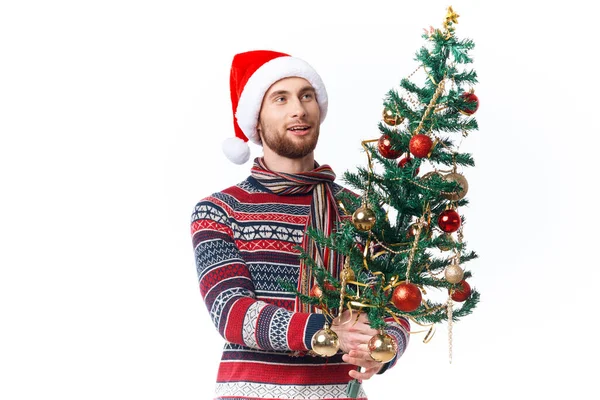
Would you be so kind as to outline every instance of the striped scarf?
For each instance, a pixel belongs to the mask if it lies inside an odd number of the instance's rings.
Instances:
[[[262,158],[256,158],[250,174],[261,184],[274,193],[280,195],[291,195],[304,194],[312,192],[312,198],[309,216],[306,227],[311,227],[319,232],[324,232],[328,238],[333,232],[336,224],[340,221],[340,217],[335,199],[332,190],[332,184],[336,177],[330,166],[326,165],[320,166],[315,162],[315,169],[305,172],[293,174],[272,171],[267,167]],[[312,238],[305,234],[302,243],[302,247],[318,265],[328,270],[334,277],[338,276],[340,269],[340,258],[337,253],[327,248],[322,249]],[[300,274],[298,282],[298,291],[308,296],[314,281],[312,269],[301,260],[300,267]],[[314,312],[314,308],[296,298],[295,310],[303,312]]]

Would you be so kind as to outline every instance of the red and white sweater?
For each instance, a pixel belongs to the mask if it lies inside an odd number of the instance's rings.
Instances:
[[[293,247],[301,244],[310,208],[312,194],[292,195],[275,195],[250,176],[239,184],[205,198],[197,204],[192,216],[191,231],[201,295],[215,326],[226,341],[217,377],[216,399],[242,400],[283,399],[347,399],[346,386],[351,379],[347,372],[357,367],[342,361],[341,353],[328,358],[309,356],[312,336],[325,324],[325,315],[318,313],[294,312],[295,294],[283,289],[279,282],[285,280],[297,285],[300,265],[298,253]],[[408,322],[402,320],[402,326],[390,321],[387,331],[397,339],[399,353],[384,369],[393,366],[408,344]],[[341,186],[334,184],[334,195],[343,190]],[[366,400],[366,395],[361,391],[358,398]]]

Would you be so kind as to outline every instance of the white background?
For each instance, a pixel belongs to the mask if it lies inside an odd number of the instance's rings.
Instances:
[[[412,56],[421,47],[423,27],[440,26],[449,4],[460,14],[457,35],[475,40],[474,63],[480,82],[475,89],[482,105],[476,115],[481,128],[465,139],[462,149],[473,154],[477,166],[464,171],[470,185],[465,238],[481,257],[467,266],[475,273],[471,282],[483,295],[477,310],[454,326],[454,362],[448,364],[446,327],[442,324],[430,344],[422,344],[423,334],[413,335],[409,349],[394,369],[364,384],[371,399],[404,398],[502,398],[593,397],[597,378],[598,336],[596,283],[599,279],[596,234],[599,224],[596,193],[599,131],[597,123],[597,7],[592,2],[458,1],[343,1],[107,1],[2,2],[0,19],[0,399],[210,399],[223,341],[212,325],[199,294],[189,230],[189,217],[197,200],[245,178],[250,167],[230,165],[221,153],[221,141],[233,135],[228,84],[230,60],[235,52],[261,48],[279,50],[306,59],[320,72],[330,94],[330,108],[316,155],[318,162],[331,164],[338,174],[364,164],[359,141],[376,137],[384,94],[417,67]],[[253,156],[260,155],[260,148],[252,146]]]

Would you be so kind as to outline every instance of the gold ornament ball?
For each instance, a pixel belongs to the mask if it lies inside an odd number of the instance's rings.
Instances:
[[[404,118],[400,116],[396,116],[393,111],[389,110],[391,109],[384,108],[382,115],[383,119],[385,123],[391,126],[399,125],[403,122]]]
[[[356,280],[354,271],[350,268],[349,267],[347,268],[343,268],[340,274],[340,280],[342,280],[346,282],[350,281],[354,281]]]
[[[444,233],[444,234],[440,236],[441,240],[438,244],[437,246],[440,250],[444,251],[448,251],[452,249],[454,246],[455,242],[453,238],[451,233]]]
[[[406,237],[409,239],[413,239],[413,241],[418,229],[418,223],[412,223],[408,228],[406,233]],[[429,226],[425,221],[422,225],[419,238],[420,237],[421,238],[429,237],[431,233],[429,229]]]
[[[458,283],[462,280],[464,275],[464,271],[462,269],[459,265],[454,264],[449,266],[445,269],[445,279],[450,283],[454,284]]]
[[[449,173],[442,178],[448,182],[455,182],[462,188],[457,190],[459,191],[454,193],[448,194],[443,194],[443,197],[449,200],[456,201],[461,199],[465,197],[468,191],[468,183],[466,179],[462,174],[456,173]]]
[[[324,328],[318,331],[313,335],[312,342],[312,348],[314,352],[321,356],[325,357],[329,357],[334,355],[338,353],[339,347],[339,339],[336,333],[326,326]]]
[[[431,171],[425,174],[421,177],[421,180],[426,181],[430,179],[435,176],[441,177],[441,175],[439,172],[435,171]]]
[[[358,230],[363,231],[369,231],[375,225],[376,219],[375,213],[371,209],[366,206],[362,206],[353,213],[352,218],[352,223]]]
[[[376,361],[384,363],[391,361],[397,353],[397,344],[394,338],[387,334],[383,333],[380,333],[373,336],[368,343],[368,347],[371,358]]]

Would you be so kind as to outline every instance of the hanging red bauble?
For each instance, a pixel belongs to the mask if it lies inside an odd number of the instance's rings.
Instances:
[[[385,158],[391,159],[395,159],[399,157],[402,153],[402,152],[398,150],[392,149],[392,143],[389,136],[386,133],[379,138],[378,143],[378,150],[381,155]]]
[[[461,219],[459,214],[455,210],[451,209],[447,209],[441,213],[438,219],[438,225],[442,231],[447,232],[445,233],[450,233],[454,232],[458,230],[461,224]]]
[[[419,287],[414,284],[407,282],[405,282],[398,285],[394,290],[391,301],[397,309],[406,312],[410,312],[416,310],[420,305],[422,301],[422,295]]]
[[[310,291],[310,296],[319,298],[321,297],[323,293],[319,285],[318,284],[314,284]]]
[[[472,92],[464,92],[461,96],[466,102],[471,103],[475,103],[473,104],[468,104],[471,106],[470,109],[465,108],[458,111],[466,115],[470,115],[474,114],[477,110],[479,106],[479,101],[477,96]]]
[[[457,289],[456,287],[453,291],[449,289],[449,293],[451,293],[451,297],[453,301],[461,302],[465,301],[471,294],[471,288],[469,284],[464,279],[457,284]]]
[[[428,135],[422,134],[418,134],[413,136],[410,140],[409,145],[409,150],[415,157],[422,158],[428,157],[429,154],[432,149],[433,145],[433,141]]]
[[[398,165],[400,168],[404,168],[407,163],[413,160],[414,159],[409,156],[405,156],[407,157],[403,157],[399,162]],[[419,171],[419,167],[417,167],[414,172],[413,174],[414,176],[418,175]]]
[[[310,296],[313,297],[322,297],[323,293],[322,289],[321,288],[318,284],[314,284],[310,291]],[[330,283],[325,281],[324,285],[325,289],[329,291],[335,291],[335,287]]]

